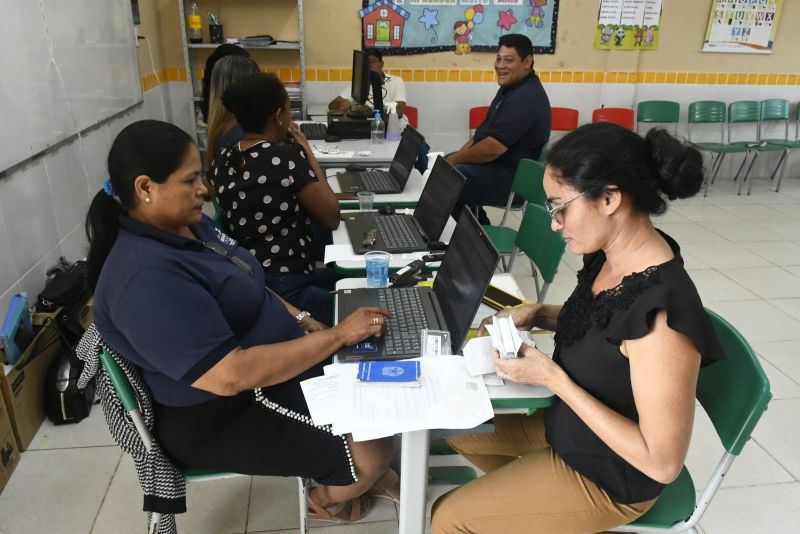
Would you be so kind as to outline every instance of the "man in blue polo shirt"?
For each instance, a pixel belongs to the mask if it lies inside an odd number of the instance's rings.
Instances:
[[[463,206],[477,207],[488,205],[504,206],[507,202],[517,165],[522,158],[538,159],[549,138],[551,123],[551,110],[549,100],[539,79],[533,70],[533,46],[528,37],[521,34],[508,34],[501,37],[494,67],[500,87],[491,104],[486,118],[469,141],[456,152],[446,157],[467,179],[459,200],[453,211],[453,217],[457,218]],[[482,224],[488,224],[489,220],[481,207],[478,218]]]

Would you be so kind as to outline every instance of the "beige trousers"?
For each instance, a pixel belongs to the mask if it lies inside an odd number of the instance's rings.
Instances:
[[[495,417],[496,433],[469,434],[449,437],[448,442],[453,448],[484,471],[486,475],[447,493],[437,500],[432,510],[432,530],[434,534],[468,533],[505,534],[571,534],[600,532],[631,521],[642,515],[654,504],[655,500],[628,505],[616,503],[599,487],[573,470],[546,444],[543,415],[541,410],[531,416],[517,415],[500,415]]]

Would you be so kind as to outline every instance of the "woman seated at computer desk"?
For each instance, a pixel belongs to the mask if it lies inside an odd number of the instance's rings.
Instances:
[[[650,510],[666,484],[675,479],[683,466],[691,435],[699,367],[723,358],[723,351],[695,287],[684,268],[677,242],[655,228],[649,215],[664,213],[668,199],[692,197],[703,183],[702,156],[694,147],[682,144],[663,130],[650,130],[645,139],[624,128],[608,123],[585,125],[564,137],[550,149],[544,183],[553,230],[562,232],[572,252],[585,255],[576,288],[563,306],[533,304],[498,313],[512,318],[518,329],[538,327],[555,331],[556,348],[552,360],[531,346],[522,348],[523,358],[502,360],[495,352],[495,364],[500,377],[514,382],[547,385],[556,396],[553,406],[530,416],[495,416],[495,433],[457,436],[447,439],[453,447],[488,474],[445,495],[435,503],[432,514],[433,533],[594,533],[630,522]]]
[[[244,133],[243,139],[218,151],[211,164],[208,178],[215,190],[222,214],[222,228],[256,257],[264,270],[267,286],[295,306],[309,313],[324,324],[331,325],[333,320],[334,286],[339,277],[333,270],[315,267],[314,236],[311,229],[313,222],[329,231],[338,227],[340,214],[338,202],[304,135],[292,120],[288,92],[274,74],[255,74],[231,85],[222,96],[222,102],[235,116]]]
[[[93,200],[86,220],[90,241],[87,272],[94,291],[94,319],[104,342],[139,367],[157,405],[156,435],[163,449],[176,461],[193,467],[258,475],[299,476],[315,479],[321,484],[310,491],[309,504],[313,518],[347,522],[360,518],[367,506],[363,493],[398,500],[399,486],[396,475],[388,468],[392,455],[391,439],[357,443],[310,419],[299,381],[322,374],[321,365],[338,349],[384,332],[386,311],[376,308],[360,308],[330,330],[308,318],[295,318],[299,311],[264,288],[264,275],[259,262],[222,232],[201,211],[207,191],[201,176],[200,153],[188,134],[168,123],[148,120],[130,124],[115,139],[108,157],[109,178]]]

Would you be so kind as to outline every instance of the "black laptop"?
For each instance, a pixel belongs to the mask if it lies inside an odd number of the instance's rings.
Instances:
[[[336,354],[342,362],[351,362],[365,360],[398,359],[420,356],[420,330],[424,328],[449,331],[453,354],[459,351],[499,261],[499,253],[470,210],[463,209],[448,248],[432,287],[419,287],[372,289],[351,289],[339,290],[337,298],[337,313],[340,320],[361,306],[378,306],[389,309],[393,315],[388,319],[386,333],[379,338],[370,338],[353,346],[343,348]]]
[[[342,217],[355,253],[363,254],[371,250],[381,250],[393,253],[424,251],[429,249],[428,242],[438,240],[457,201],[464,186],[465,177],[441,156],[435,162],[412,215],[400,214],[383,215],[375,212],[344,213]]]
[[[336,174],[342,193],[355,193],[359,191],[370,191],[376,194],[386,194],[401,193],[404,189],[418,157],[420,148],[425,138],[416,130],[408,125],[404,130],[395,155],[388,171],[376,169],[356,172],[347,172]]]

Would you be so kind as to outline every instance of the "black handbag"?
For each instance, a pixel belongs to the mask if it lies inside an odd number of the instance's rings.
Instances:
[[[57,270],[49,280],[42,291],[38,296],[36,305],[37,311],[46,312],[51,312],[60,307],[69,305],[81,299],[82,295],[86,293],[88,288],[86,274],[85,261],[74,262],[67,270]]]
[[[48,418],[56,425],[76,423],[89,416],[93,404],[95,391],[94,384],[90,383],[85,389],[79,389],[77,383],[83,368],[83,362],[79,360],[71,348],[66,347],[49,367],[46,379],[46,409]]]

